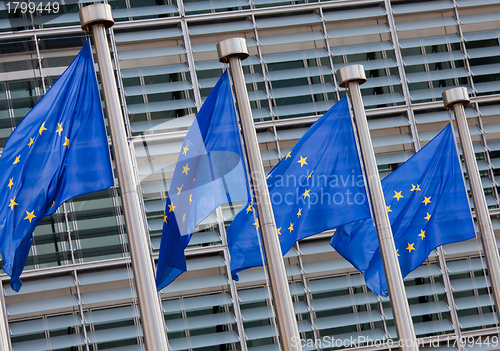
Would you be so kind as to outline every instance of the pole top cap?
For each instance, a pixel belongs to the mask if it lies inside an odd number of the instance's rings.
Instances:
[[[349,82],[353,81],[357,81],[360,85],[366,82],[366,77],[363,65],[356,64],[354,65],[345,66],[337,70],[337,77],[340,87],[347,87]]]
[[[469,96],[466,88],[464,87],[457,87],[455,88],[449,89],[445,91],[442,93],[443,103],[445,107],[449,109],[453,108],[453,105],[459,103],[463,104],[465,106],[469,104],[470,102]]]
[[[82,30],[88,32],[92,31],[92,26],[99,23],[104,25],[106,29],[114,25],[114,21],[111,10],[111,6],[109,4],[99,3],[86,6],[80,9],[79,14],[81,26]]]
[[[217,49],[219,57],[219,61],[223,63],[228,63],[231,56],[238,56],[242,60],[246,59],[249,55],[248,49],[246,44],[246,40],[243,38],[232,38],[221,41],[217,45]]]

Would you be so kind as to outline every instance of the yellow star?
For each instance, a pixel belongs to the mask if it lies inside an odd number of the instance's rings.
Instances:
[[[311,176],[313,172],[313,171],[308,175],[307,180],[308,180]]]
[[[188,146],[186,145],[184,148],[183,146],[183,150],[182,154],[185,155],[186,155],[188,150],[189,150]]]
[[[23,219],[28,219],[31,224],[32,219],[36,217],[34,214],[34,210],[30,212],[26,211],[27,216]]]
[[[186,214],[184,214],[182,218],[183,222],[187,221],[186,220]]]
[[[421,191],[420,186],[418,183],[416,186],[412,184],[412,189],[409,191]]]
[[[414,243],[410,244],[411,243],[408,243],[408,247],[405,249],[409,250],[409,254],[412,250],[415,250],[414,245]]]
[[[290,233],[294,230],[293,225],[295,224],[291,223],[290,222],[290,227],[289,225],[288,229],[290,232]]]
[[[69,148],[69,142],[71,140],[66,137],[65,138],[65,143],[64,141],[63,146],[68,146]]]
[[[189,203],[193,202],[192,201],[192,194],[190,194],[189,197]]]
[[[398,202],[400,199],[400,198],[404,198],[403,197],[401,194],[402,191],[397,192],[395,191],[394,190],[395,194],[393,197],[394,198],[396,198]]]
[[[15,201],[15,197],[14,199],[10,199],[10,204],[8,205],[11,209],[12,210],[14,209],[12,208],[16,205],[18,205]]]
[[[181,193],[183,186],[182,184],[180,188],[178,186],[177,189],[178,190],[177,195],[179,195]]]
[[[301,216],[301,212],[302,208],[299,208],[298,213],[297,211],[297,216],[300,217]]]
[[[392,206],[386,206],[387,210],[387,212],[392,212],[391,208],[390,207]]]
[[[46,130],[47,130],[47,127],[46,129],[44,125],[45,123],[44,121],[39,129],[39,134],[42,135],[42,132]]]
[[[30,148],[31,146],[34,142],[34,138],[30,138],[30,141],[28,145]]]
[[[281,227],[277,228],[277,234],[280,235],[281,235]]]
[[[431,197],[425,197],[424,195],[424,201],[421,202],[425,204],[425,206],[429,203],[431,203]]]
[[[63,132],[62,124],[60,123],[58,123],[58,129],[56,130],[56,134],[57,132],[60,137],[61,135],[62,130]]]
[[[9,179],[9,183],[8,186],[10,190],[13,184],[13,177]]]
[[[305,157],[300,156],[300,160],[298,161],[297,162],[301,164],[301,169],[303,166],[304,165],[308,165],[307,161],[306,163],[307,157],[303,158]]]
[[[398,253],[399,249],[398,249],[397,248],[396,253],[399,258],[400,254]]]
[[[188,175],[188,171],[191,169],[187,166],[189,165],[187,163],[185,167],[184,165],[183,168],[182,174],[186,173],[184,174]]]
[[[55,205],[55,201],[54,200],[51,204],[51,208]]]
[[[252,207],[253,206],[249,205],[246,210],[247,215],[249,212],[253,211]]]
[[[13,163],[14,164],[16,164],[20,162],[20,159],[21,155],[18,155]]]
[[[169,217],[166,215],[164,215],[164,222],[167,223],[168,223],[167,218]]]
[[[429,221],[431,217],[431,216],[428,212],[426,217],[423,218]]]
[[[168,205],[169,209],[169,212],[174,212],[175,208],[176,207],[172,204],[170,204]]]
[[[422,240],[425,238],[425,231],[423,230],[421,230],[421,233],[417,236],[420,236]]]
[[[304,193],[305,194],[302,194],[305,200],[306,197],[310,197],[310,193],[309,195],[310,189],[306,189]]]
[[[260,227],[258,218],[256,218],[255,222],[253,223],[254,227],[255,225],[258,230],[259,228]]]
[[[292,151],[288,152],[285,158],[285,160],[291,157],[291,152]]]

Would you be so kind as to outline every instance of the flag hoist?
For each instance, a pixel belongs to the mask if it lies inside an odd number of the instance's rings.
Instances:
[[[137,190],[137,181],[133,172],[131,155],[129,150],[122,112],[105,30],[114,24],[110,4],[94,4],[82,8],[79,13],[82,30],[93,33],[106,105],[108,113],[111,137],[116,159],[116,166],[123,206],[136,289],[141,316],[142,328],[147,351],[164,351],[168,349],[163,314],[156,288],[153,272],[153,266],[144,223],[142,219],[142,211],[139,200],[139,194]]]

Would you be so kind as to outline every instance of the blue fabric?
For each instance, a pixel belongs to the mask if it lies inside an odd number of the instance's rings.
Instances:
[[[90,44],[88,41],[71,64],[45,95],[26,116],[9,137],[0,160],[0,189],[1,203],[5,205],[0,208],[0,250],[4,262],[3,269],[11,278],[11,287],[18,292],[22,283],[19,278],[26,262],[32,241],[32,233],[40,221],[47,215],[54,213],[63,202],[76,196],[108,188],[114,184],[105,129]]]
[[[347,101],[344,97],[311,126],[290,152],[275,167],[269,174],[267,180],[281,247],[283,254],[287,253],[296,241],[346,223],[370,217],[369,209]],[[228,244],[231,257],[231,270],[233,279],[238,280],[237,272],[263,264],[260,246],[260,238],[254,205],[248,203],[236,217],[227,230]]]
[[[244,202],[249,200],[249,193],[245,167],[243,161],[241,142],[227,70],[211,91],[184,140],[171,183],[165,211],[162,236],[156,278],[157,289],[161,290],[187,269],[184,251],[196,226],[219,206],[225,204],[235,202]]]
[[[451,123],[416,154],[382,181],[383,190],[403,278],[424,262],[432,250],[441,245],[473,238],[475,233],[459,159],[457,153]],[[387,285],[376,232],[373,219],[352,223],[338,228],[331,241],[333,247],[365,276],[366,285],[375,293],[382,296],[388,296]]]

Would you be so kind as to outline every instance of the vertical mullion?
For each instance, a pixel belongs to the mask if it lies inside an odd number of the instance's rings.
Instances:
[[[452,295],[453,288],[452,288],[448,270],[446,262],[444,249],[440,246],[436,249],[438,256],[438,260],[439,264],[442,274],[443,279],[443,283],[446,293],[447,302],[450,309],[450,313],[452,321],[453,328],[456,335],[457,340],[462,340],[460,325],[458,318],[458,314],[453,294]],[[463,345],[458,341],[458,351],[464,351]]]
[[[202,106],[202,102],[199,83],[197,78],[195,61],[189,33],[188,25],[186,21],[184,10],[184,6],[178,6],[181,11],[181,28],[183,36],[184,43],[186,51],[187,62],[193,88],[193,93],[197,111],[198,112]],[[179,4],[182,0],[178,0]]]
[[[334,57],[333,56],[329,42],[329,38],[327,32],[326,25],[326,21],[324,17],[323,7],[319,7],[318,9],[322,27],[324,38],[325,36],[325,40],[326,50],[328,55],[328,59],[331,71],[332,79],[335,89],[335,94],[337,101],[340,100],[340,93],[339,86],[338,84],[336,75],[334,74],[335,70],[335,68],[332,57]]]
[[[479,107],[477,102],[473,102],[473,106],[477,112],[478,116],[478,120],[479,126],[481,130],[481,141],[484,146],[486,151],[484,152],[485,156],[485,160],[489,167],[488,172],[488,176],[490,180],[495,185],[496,181],[492,163],[491,164],[490,150],[487,145],[487,141],[482,121],[482,114]],[[497,186],[492,187],[493,196],[497,202],[500,202],[500,196]]]
[[[320,333],[315,323],[316,319],[316,314],[312,307],[312,295],[308,287],[306,275],[303,262],[303,256],[302,252],[300,248],[300,244],[298,241],[295,245],[297,250],[298,256],[299,265],[301,273],[300,274],[301,279],[305,292],[305,296],[311,325],[315,344],[316,345],[317,340],[321,340]]]
[[[220,235],[222,243],[224,246],[223,252],[227,277],[229,283],[231,298],[233,302],[233,305],[237,328],[240,340],[241,351],[248,351],[246,340],[246,335],[244,329],[244,325],[240,307],[238,294],[236,285],[232,277],[230,265],[230,256],[227,244],[227,233],[225,229],[222,210],[220,206],[216,210],[216,216]]]
[[[262,75],[263,76],[265,92],[268,104],[268,108],[271,116],[271,120],[275,121],[279,117],[275,115],[273,109],[273,103],[272,99],[270,95],[270,88],[271,84],[269,79],[267,75],[267,66],[264,61],[262,51],[262,45],[259,39],[259,35],[258,31],[254,13],[253,14],[253,10],[251,15],[252,25],[254,29],[255,40],[257,45],[256,46],[261,67]],[[273,123],[272,132],[275,139],[275,145],[277,149],[277,154],[280,159],[285,155],[282,155],[279,143],[279,139],[276,127]]]
[[[420,150],[421,147],[420,140],[418,133],[416,120],[413,111],[411,107],[411,96],[405,71],[404,67],[404,63],[397,33],[393,10],[391,4],[390,0],[384,0],[387,17],[388,21],[387,23],[389,27],[394,48],[396,62],[401,80],[401,83],[403,91],[403,95],[407,109],[408,113],[408,117],[410,124],[410,128],[414,145],[416,151]]]
[[[72,245],[72,234],[71,236],[72,231],[71,227],[69,223],[69,213],[67,210],[66,203],[63,203],[62,210],[63,208],[64,222],[64,227],[63,224],[59,222],[58,225],[61,231],[62,232],[66,231],[67,239],[69,244],[71,261],[72,264],[75,264],[75,257]],[[69,204],[70,208],[74,211],[74,208],[72,200]],[[76,229],[77,227],[76,220],[75,218],[73,228]],[[62,245],[64,249],[66,245]],[[61,241],[62,244],[65,241]],[[60,211],[60,209],[57,210]]]
[[[85,349],[86,351],[90,351],[89,348],[89,340],[86,328],[86,323],[84,314],[83,309],[83,302],[81,296],[80,288],[80,284],[79,282],[76,268],[74,268],[73,271],[73,276],[74,282],[76,289],[76,293],[78,304],[80,320],[83,331],[83,336],[85,344]]]
[[[458,33],[458,34],[460,38],[460,46],[461,50],[464,55],[465,68],[468,74],[468,81],[474,95],[476,94],[476,90],[474,84],[473,78],[470,65],[469,58],[466,47],[465,39],[463,33],[462,26],[459,15],[458,9],[458,5],[455,0],[451,0],[453,4],[454,11],[457,23]]]

